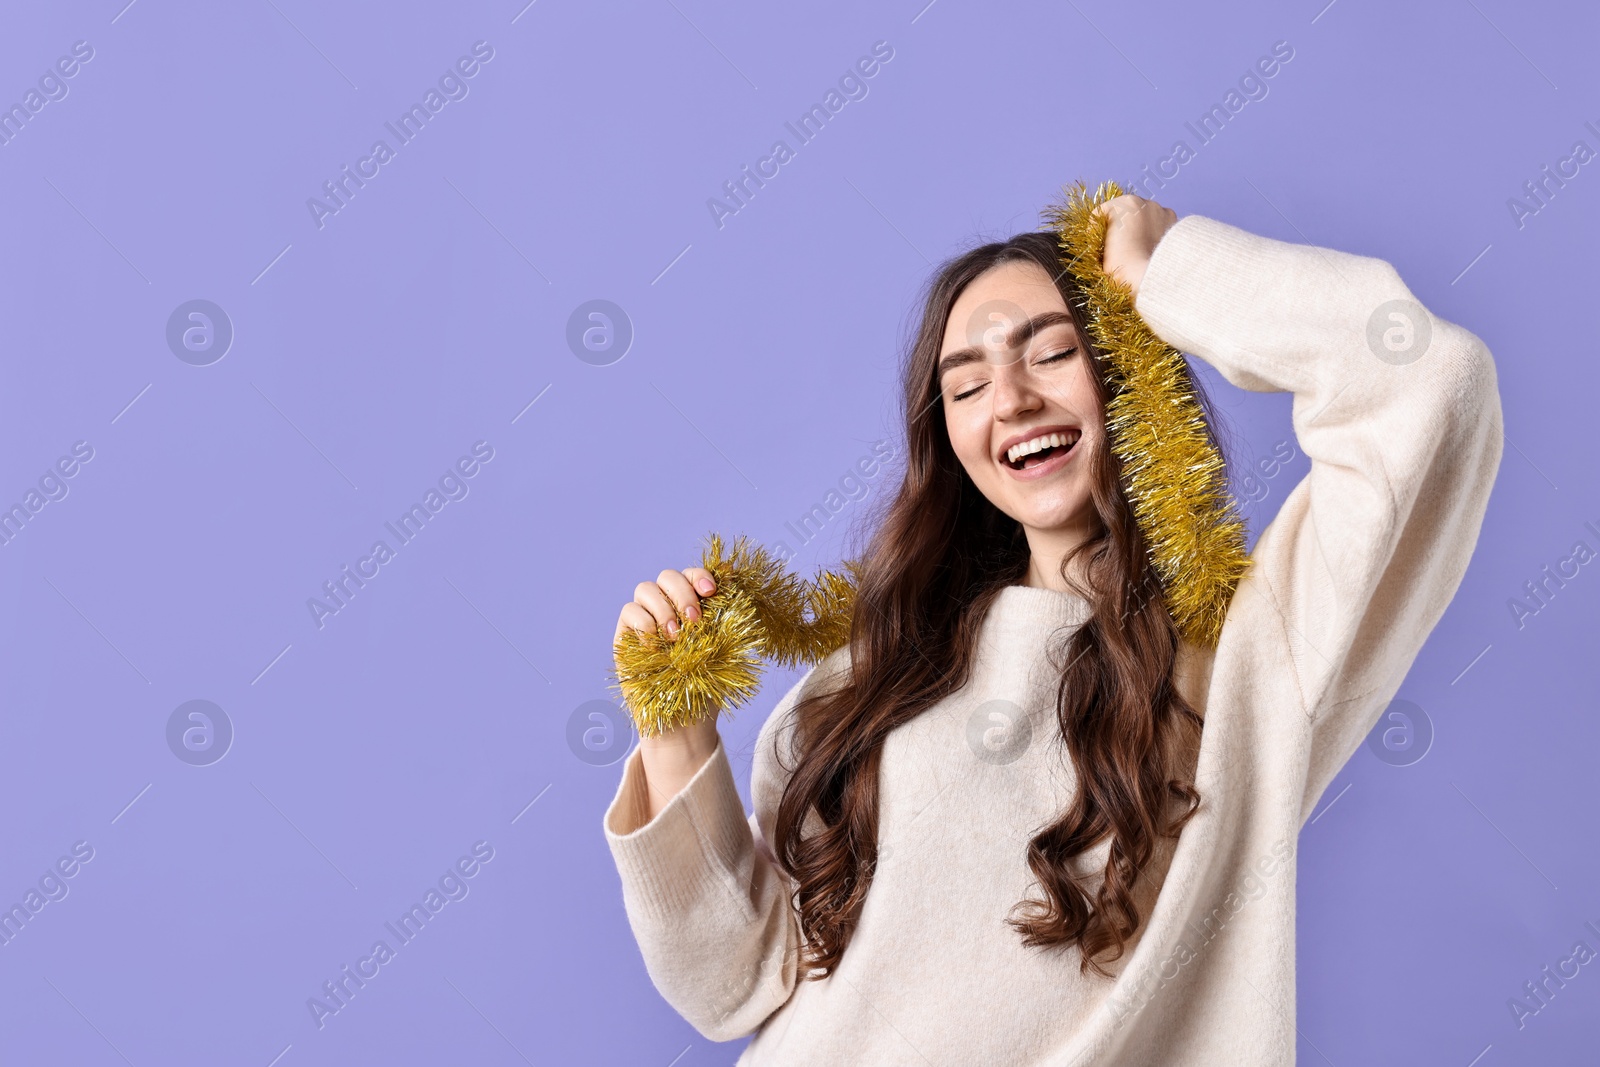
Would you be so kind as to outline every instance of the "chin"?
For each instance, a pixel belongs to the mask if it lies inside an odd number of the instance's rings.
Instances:
[[[1082,500],[1053,502],[1044,506],[1024,507],[1018,509],[1015,516],[1023,526],[1046,532],[1061,531],[1097,526],[1092,502],[1086,498]]]
[[[1077,528],[1079,521],[1072,517],[1040,516],[1031,516],[1025,515],[1019,521],[1026,527],[1045,533],[1061,532]]]

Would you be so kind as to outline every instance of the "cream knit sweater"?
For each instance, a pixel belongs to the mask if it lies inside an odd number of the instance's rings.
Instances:
[[[1247,391],[1292,391],[1294,433],[1312,465],[1259,538],[1213,653],[1185,648],[1179,686],[1206,719],[1194,772],[1202,806],[1152,870],[1140,936],[1106,978],[1079,974],[1079,951],[1026,949],[1004,920],[1025,896],[1041,897],[1023,853],[1028,839],[1065,809],[1075,784],[1054,717],[1050,648],[1088,615],[1079,597],[1021,585],[1004,588],[984,622],[976,670],[968,685],[888,736],[881,769],[880,863],[842,965],[826,981],[799,981],[799,932],[790,901],[791,884],[765,843],[793,754],[786,720],[798,696],[848,664],[847,647],[810,670],[777,704],[759,734],[750,776],[754,815],[745,814],[723,745],[650,822],[639,751],[631,752],[603,824],[644,964],[661,995],[702,1035],[721,1042],[756,1032],[740,1065],[978,1065],[1276,1067],[1295,1063],[1295,893],[1298,835],[1331,780],[1364,741],[1456,591],[1472,554],[1502,452],[1502,417],[1491,353],[1473,333],[1426,313],[1385,261],[1263,238],[1201,216],[1185,216],[1157,245],[1138,295],[1137,308],[1158,335]],[[1079,858],[1087,871],[1103,866],[1107,842]]]

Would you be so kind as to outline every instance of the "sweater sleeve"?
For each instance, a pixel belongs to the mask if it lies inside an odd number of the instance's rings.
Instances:
[[[629,754],[618,790],[604,817],[604,831],[621,880],[625,909],[652,982],[666,1001],[705,1038],[725,1042],[754,1032],[789,998],[798,980],[800,935],[791,899],[795,883],[777,866],[766,842],[784,783],[775,754],[775,739],[814,667],[788,691],[761,729],[752,763],[752,797],[757,811],[746,817],[721,736],[712,755],[681,790],[648,822],[647,790],[640,749]]]
[[[1423,309],[1390,265],[1382,260],[1264,238],[1202,216],[1186,216],[1156,245],[1137,297],[1137,309],[1160,338],[1210,364],[1230,383],[1251,391],[1291,391],[1294,434],[1312,466],[1259,537],[1225,622],[1217,654],[1228,644],[1248,661],[1290,664],[1311,737],[1300,824],[1379,718],[1461,582],[1476,543],[1502,453],[1502,416],[1494,361],[1478,336]]]

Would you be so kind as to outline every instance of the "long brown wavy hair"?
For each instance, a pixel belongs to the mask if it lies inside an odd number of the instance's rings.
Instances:
[[[808,979],[821,980],[838,965],[853,933],[877,863],[878,773],[886,735],[966,684],[982,622],[999,590],[1024,579],[1030,555],[1022,527],[979,493],[951,448],[936,367],[950,310],[967,285],[990,268],[1008,261],[1034,261],[1052,277],[1072,314],[1080,343],[1103,365],[1085,327],[1081,294],[1061,267],[1055,236],[1046,229],[979,246],[945,261],[926,286],[920,325],[901,363],[907,466],[897,495],[875,524],[862,564],[849,643],[849,667],[840,686],[803,696],[793,707],[793,766],[774,819],[773,854],[794,880]],[[1188,772],[1203,721],[1173,681],[1181,641],[1120,480],[1121,465],[1103,437],[1089,458],[1092,501],[1100,531],[1062,560],[1061,577],[1089,601],[1093,615],[1070,636],[1056,697],[1060,736],[1076,768],[1077,786],[1069,809],[1029,842],[1026,859],[1048,900],[1021,902],[1024,917],[1007,919],[1029,946],[1080,946],[1080,971],[1109,976],[1099,957],[1118,960],[1143,920],[1136,887],[1161,838],[1175,839],[1201,801]],[[1079,874],[1068,861],[1110,837],[1102,878]],[[1198,381],[1190,380],[1216,447],[1214,409]],[[1073,559],[1086,552],[1087,590],[1067,575]],[[1111,394],[1103,373],[1092,373],[1102,411]]]

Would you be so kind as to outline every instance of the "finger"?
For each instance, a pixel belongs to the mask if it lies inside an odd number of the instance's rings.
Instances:
[[[703,597],[713,595],[717,589],[715,579],[710,571],[703,567],[690,567],[684,569],[682,573],[693,583],[699,595]]]
[[[1109,218],[1114,218],[1120,215],[1137,212],[1148,202],[1144,199],[1135,194],[1122,194],[1106,201],[1098,208]]]
[[[655,582],[641,582],[635,589],[634,601],[648,611],[654,619],[660,632],[670,637],[674,636],[679,628],[677,611],[663,590]]]
[[[1136,198],[1138,201],[1137,206],[1131,214],[1142,214],[1148,211],[1152,217],[1162,215],[1166,209],[1156,201],[1140,198]]]
[[[683,572],[675,569],[661,571],[656,583],[673,602],[685,623],[693,621],[700,616],[698,595]]]
[[[657,624],[651,613],[638,604],[631,602],[622,607],[613,640],[614,645],[621,640],[625,632],[631,629],[645,635],[655,633]]]

